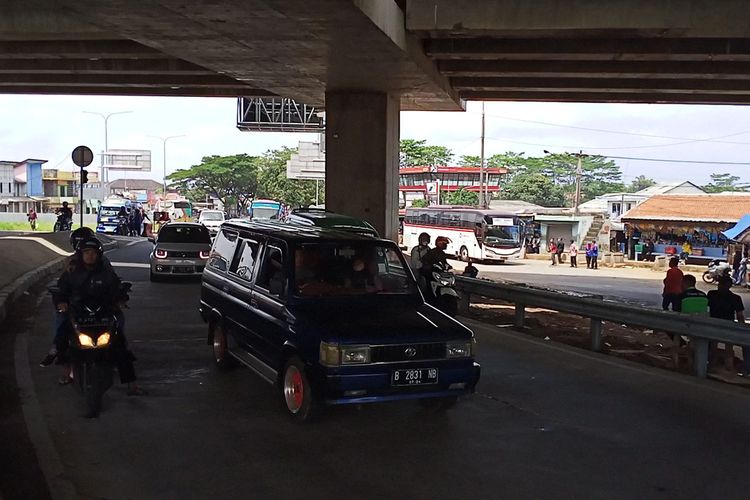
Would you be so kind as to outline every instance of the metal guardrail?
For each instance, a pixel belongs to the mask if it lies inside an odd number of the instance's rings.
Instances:
[[[584,297],[566,293],[534,288],[525,285],[494,282],[457,276],[456,285],[461,294],[460,310],[467,313],[473,296],[482,296],[505,301],[515,304],[515,316],[514,325],[519,328],[524,326],[526,307],[538,307],[590,318],[591,350],[601,351],[602,321],[650,328],[654,330],[690,337],[695,344],[694,355],[695,374],[702,378],[706,378],[709,342],[723,342],[740,345],[750,345],[750,327],[733,322],[692,314],[686,314],[650,309],[608,301],[596,296]]]

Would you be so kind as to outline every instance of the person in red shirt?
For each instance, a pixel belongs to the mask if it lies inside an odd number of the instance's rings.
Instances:
[[[669,268],[663,281],[664,285],[663,294],[662,292],[663,299],[662,306],[664,310],[669,310],[671,304],[672,311],[680,311],[680,295],[682,292],[682,287],[683,273],[679,268],[679,257],[672,257],[669,262]]]

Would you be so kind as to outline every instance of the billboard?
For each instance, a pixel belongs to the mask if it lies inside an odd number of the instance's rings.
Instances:
[[[119,149],[117,150],[110,150],[104,153],[104,168],[112,170],[135,170],[147,172],[151,171],[151,150],[139,150]]]
[[[237,128],[244,131],[302,132],[321,132],[325,130],[325,123],[322,111],[312,106],[300,103],[288,98],[276,97],[239,97],[237,103]]]

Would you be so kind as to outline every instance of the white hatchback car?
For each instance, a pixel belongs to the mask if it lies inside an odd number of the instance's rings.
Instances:
[[[156,239],[150,238],[154,243],[154,248],[150,256],[150,281],[156,281],[164,277],[191,276],[200,276],[208,260],[211,248],[211,240],[208,229],[203,225],[196,223],[169,223],[161,228]]]
[[[198,223],[203,224],[209,231],[212,236],[216,235],[222,223],[225,222],[225,216],[224,212],[217,210],[203,210],[199,216]]]

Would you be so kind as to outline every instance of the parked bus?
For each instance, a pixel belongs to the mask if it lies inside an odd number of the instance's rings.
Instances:
[[[249,215],[253,220],[264,219],[279,219],[281,214],[282,206],[280,202],[274,200],[262,199],[258,199],[251,202]]]
[[[503,261],[519,255],[525,232],[526,221],[512,213],[488,209],[481,209],[469,207],[434,206],[427,208],[407,208],[403,226],[403,243],[408,251],[418,244],[418,235],[424,232],[430,235],[432,244],[438,236],[444,236],[450,239],[446,253],[455,255],[465,261],[469,259],[480,261]]]

